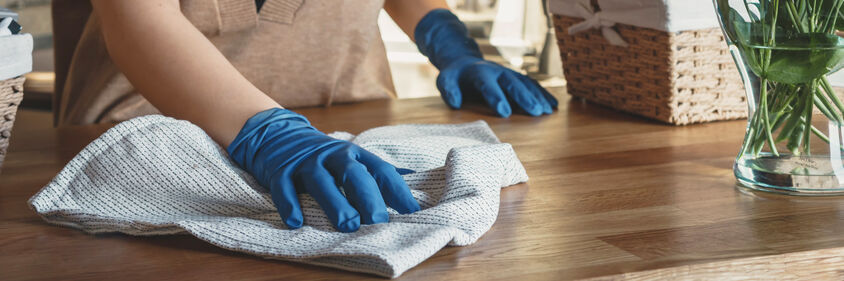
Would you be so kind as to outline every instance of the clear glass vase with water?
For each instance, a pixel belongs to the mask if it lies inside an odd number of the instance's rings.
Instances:
[[[844,148],[844,104],[827,77],[844,66],[844,17],[844,0],[713,0],[729,47],[745,86],[749,109],[748,124],[742,145],[734,166],[734,173],[740,185],[753,189],[799,195],[844,195],[844,164],[841,159]]]

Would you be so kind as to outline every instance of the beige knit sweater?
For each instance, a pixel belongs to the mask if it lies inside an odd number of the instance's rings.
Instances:
[[[260,12],[256,12],[255,0],[181,0],[182,12],[228,59],[253,84],[282,105],[290,108],[394,97],[395,93],[377,23],[378,15],[384,0],[362,0],[348,1],[326,0],[267,0]],[[137,92],[109,58],[100,30],[99,20],[95,14],[90,16],[74,53],[64,88],[60,90],[56,110],[58,125],[123,121],[138,116],[159,113],[156,109]]]

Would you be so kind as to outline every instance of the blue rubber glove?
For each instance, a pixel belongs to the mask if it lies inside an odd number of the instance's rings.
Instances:
[[[355,232],[362,224],[386,223],[389,219],[386,207],[388,205],[400,213],[412,213],[420,209],[405,182],[395,167],[353,143],[332,138],[313,128],[305,117],[289,110],[274,108],[259,113],[250,118],[230,145],[227,150],[232,159],[245,170],[251,173],[262,186],[269,188],[273,200],[282,219],[290,229],[302,227],[303,217],[297,193],[307,192],[315,199],[338,230],[344,232]]]
[[[456,16],[446,9],[435,9],[424,16],[417,25],[414,32],[415,40],[420,52],[428,57],[432,64],[441,71],[437,79],[437,86],[447,105],[458,110],[462,105],[465,95],[480,96],[500,117],[508,117],[512,114],[511,103],[514,103],[526,113],[532,116],[552,113],[558,104],[557,100],[534,80],[498,64],[484,60],[477,44],[468,34],[467,28]]]

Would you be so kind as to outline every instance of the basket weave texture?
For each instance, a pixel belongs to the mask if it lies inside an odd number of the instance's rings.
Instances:
[[[5,80],[0,80],[0,167],[2,167],[3,162],[9,142],[9,140],[16,113],[19,105],[23,97],[23,88],[24,78],[22,77]]]
[[[600,30],[594,29],[571,35],[567,31],[569,27],[584,20],[578,18],[554,15],[554,24],[570,94],[599,104],[672,124],[681,125],[719,120],[739,119],[747,117],[746,97],[740,77],[724,40],[721,30],[717,28],[677,32],[667,32],[621,24],[614,27],[629,46],[625,47],[611,45],[603,37]]]

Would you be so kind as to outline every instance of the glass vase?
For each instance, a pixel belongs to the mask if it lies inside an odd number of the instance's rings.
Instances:
[[[842,125],[844,121],[844,105],[826,77],[844,66],[844,40],[840,36],[844,27],[842,8],[844,0],[714,0],[715,7],[730,50],[745,86],[749,110],[748,124],[742,145],[734,165],[734,173],[740,185],[752,189],[797,195],[844,195],[844,165],[842,161]]]

